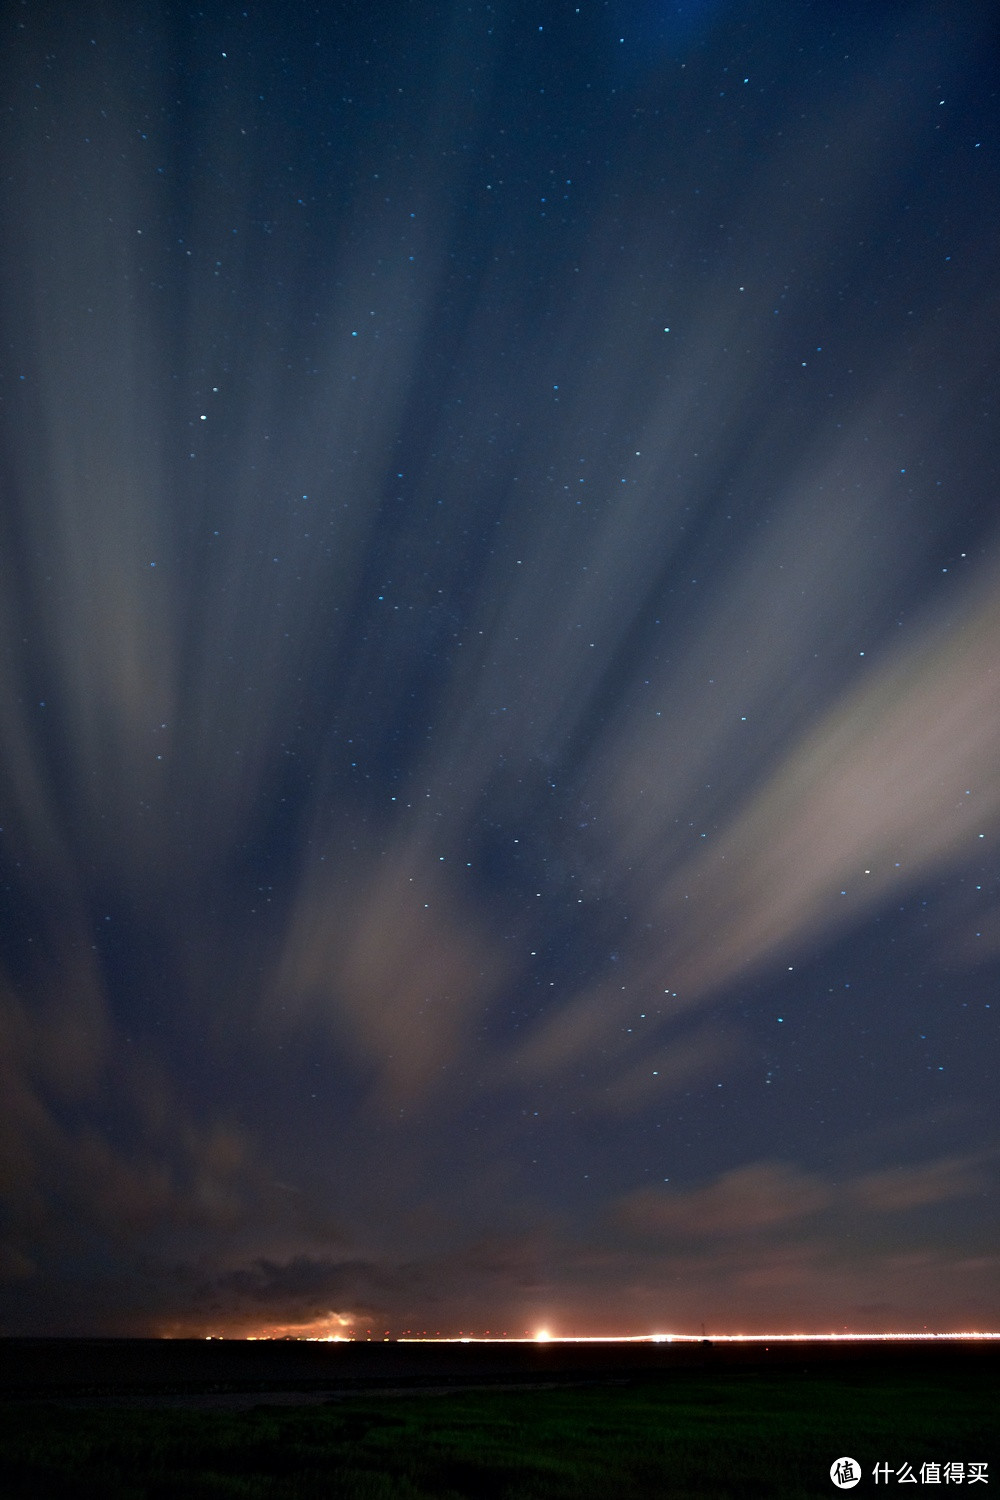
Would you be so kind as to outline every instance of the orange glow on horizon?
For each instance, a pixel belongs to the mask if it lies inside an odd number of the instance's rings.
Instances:
[[[498,1338],[483,1336],[401,1336],[397,1342],[464,1343],[530,1343],[585,1344],[666,1343],[688,1344],[741,1343],[786,1344],[802,1342],[908,1342],[1000,1340],[1000,1331],[978,1330],[938,1332],[862,1332],[728,1333],[697,1334],[693,1333],[652,1333],[617,1335],[554,1335],[544,1328],[530,1335]]]
[[[228,1339],[244,1341],[289,1340],[321,1342],[343,1342],[352,1341],[356,1338],[355,1327],[359,1320],[355,1315],[330,1311],[320,1318],[300,1323],[274,1323],[247,1329],[219,1331],[215,1330],[208,1334],[194,1335],[209,1339]],[[190,1337],[192,1334],[172,1333],[171,1337]]]
[[[757,1333],[727,1332],[715,1333],[663,1332],[617,1335],[554,1335],[546,1326],[524,1335],[413,1333],[409,1329],[395,1336],[390,1332],[355,1332],[349,1318],[337,1313],[310,1324],[265,1326],[252,1332],[216,1332],[199,1335],[203,1340],[230,1339],[238,1341],[292,1340],[314,1342],[388,1342],[455,1344],[746,1344],[843,1343],[991,1341],[1000,1341],[1000,1331],[986,1330],[928,1331],[830,1332]]]

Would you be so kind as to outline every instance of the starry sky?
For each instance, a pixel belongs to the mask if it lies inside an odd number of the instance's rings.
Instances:
[[[1000,460],[997,225],[1000,220],[1000,26],[985,5],[894,0],[463,0],[265,4],[3,2],[0,80],[0,1240],[0,1332],[22,1334],[391,1333],[918,1330],[1000,1326],[997,1067],[1000,960]]]

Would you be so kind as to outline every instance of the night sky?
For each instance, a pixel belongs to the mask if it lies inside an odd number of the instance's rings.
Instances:
[[[991,7],[965,0],[524,0],[246,5],[2,3],[0,15],[0,1333],[574,1333],[980,1329],[1000,1326],[998,1024],[1000,1017],[1000,27]]]

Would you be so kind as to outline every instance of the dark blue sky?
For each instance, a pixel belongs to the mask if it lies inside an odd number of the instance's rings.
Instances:
[[[997,377],[998,37],[982,6],[650,4],[3,6],[0,351],[0,973],[0,1330],[8,1333],[460,1330],[588,1332],[997,1327],[997,1037],[1000,649]]]

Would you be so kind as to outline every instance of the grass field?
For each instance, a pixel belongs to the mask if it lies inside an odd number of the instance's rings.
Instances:
[[[801,1497],[836,1494],[828,1474],[832,1460],[847,1454],[863,1465],[859,1494],[876,1488],[871,1468],[886,1461],[894,1470],[908,1460],[917,1476],[922,1462],[989,1461],[1000,1396],[995,1378],[951,1376],[945,1384],[904,1374],[787,1374],[730,1373],[596,1387],[353,1399],[328,1405],[213,1412],[130,1408],[73,1409],[37,1403],[0,1406],[0,1496],[100,1497],[104,1500],[178,1496],[265,1500],[320,1496],[338,1500],[589,1500],[624,1500],[628,1497]],[[987,1497],[1000,1481],[991,1463],[988,1485],[971,1492]]]

